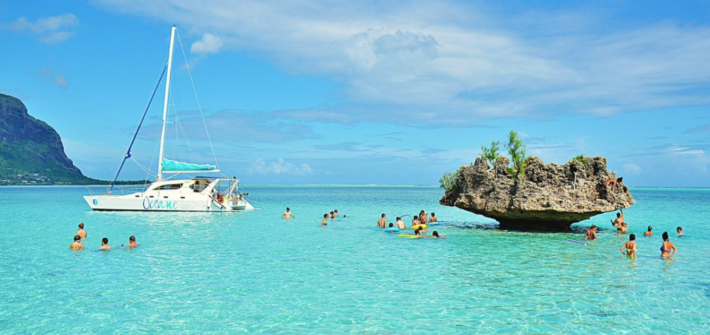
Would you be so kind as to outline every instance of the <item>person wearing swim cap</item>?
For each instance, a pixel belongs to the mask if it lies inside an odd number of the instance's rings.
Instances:
[[[84,229],[84,224],[83,222],[78,225],[79,229],[79,231],[75,234],[80,236],[82,240],[85,240],[87,236],[87,232]]]
[[[109,245],[108,244],[108,238],[104,237],[102,240],[102,246],[98,249],[101,250],[109,250],[113,248]]]
[[[629,239],[620,249],[621,253],[626,255],[630,258],[631,258],[635,259],[636,257],[637,245],[635,241],[635,234],[630,234]]]
[[[74,238],[74,242],[71,244],[70,244],[69,248],[75,251],[82,250],[84,247],[82,243],[81,242],[81,236],[79,235],[75,235]]]
[[[329,214],[325,213],[327,214],[324,214],[323,219],[321,223],[322,226],[327,226],[327,222],[328,220]]]

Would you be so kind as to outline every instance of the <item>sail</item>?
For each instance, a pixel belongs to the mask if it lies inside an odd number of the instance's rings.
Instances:
[[[176,172],[209,171],[217,171],[217,167],[215,165],[203,164],[195,164],[176,161],[167,159],[162,159],[162,170],[166,172]]]

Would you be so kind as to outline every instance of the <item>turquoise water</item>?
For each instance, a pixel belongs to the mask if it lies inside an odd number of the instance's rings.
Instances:
[[[710,325],[710,226],[710,189],[633,189],[637,204],[626,211],[631,232],[640,236],[649,224],[654,226],[655,238],[639,238],[638,260],[627,260],[618,250],[627,239],[611,230],[600,231],[599,240],[586,246],[567,242],[567,238],[582,240],[582,229],[592,224],[610,229],[611,212],[578,224],[576,230],[568,233],[528,233],[496,230],[494,221],[456,209],[437,205],[442,190],[430,187],[245,187],[258,211],[226,214],[188,213],[127,213],[91,212],[83,200],[84,188],[67,187],[0,188],[0,333],[208,332],[219,333],[483,333],[707,333]],[[392,222],[397,215],[418,213],[421,208],[434,213],[447,224],[436,229],[448,238],[444,240],[411,240],[385,234],[375,229],[377,219],[384,211]],[[680,252],[673,261],[659,259],[662,231],[669,231]],[[86,223],[88,250],[73,252],[68,249],[79,222]],[[131,234],[143,245],[134,250],[118,249],[96,253],[101,237],[108,237],[114,248],[126,243]],[[336,208],[348,217],[323,228],[318,225],[323,213]],[[288,205],[298,218],[286,222],[278,218]],[[673,232],[681,224],[689,237],[677,238]]]

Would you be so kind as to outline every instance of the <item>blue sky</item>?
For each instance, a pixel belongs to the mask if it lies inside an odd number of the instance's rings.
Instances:
[[[522,134],[529,153],[560,165],[579,154],[607,157],[609,166],[630,185],[710,187],[710,4],[702,1],[573,1],[569,2],[487,1],[394,1],[390,2],[272,1],[109,0],[44,2],[32,0],[0,3],[0,64],[0,92],[22,98],[32,115],[51,124],[62,137],[68,155],[87,176],[110,180],[118,165],[165,62],[171,24],[177,24],[187,59],[177,49],[172,110],[179,113],[193,150],[188,159],[212,161],[184,63],[189,64],[220,167],[228,175],[236,175],[246,184],[437,184],[441,174],[473,161],[484,144],[504,139],[511,129]],[[153,163],[164,91],[158,92],[145,128],[133,152],[137,162],[147,166]],[[131,161],[122,179],[144,178],[145,174]],[[178,157],[184,153],[176,146],[167,153]]]

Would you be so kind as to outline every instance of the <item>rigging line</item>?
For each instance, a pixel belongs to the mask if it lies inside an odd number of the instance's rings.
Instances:
[[[203,124],[206,132],[208,141],[217,167],[219,170],[219,164],[217,160],[216,156],[209,132],[207,128],[206,122],[204,116],[199,100],[191,73],[190,69],[185,53],[183,45],[181,41],[180,34],[178,30],[176,30],[178,38],[179,44],[180,44],[182,53],[184,57],[186,67],[192,86],[196,101],[197,101],[198,109],[202,117]]]
[[[150,106],[157,91],[164,75],[167,69],[167,64],[166,64],[161,74],[153,92],[151,96],[135,132],[133,137],[122,162],[119,167],[115,177],[113,181],[109,185],[107,193],[110,194],[124,165],[126,160],[131,157],[131,150],[133,146],[139,132],[144,121]]]

